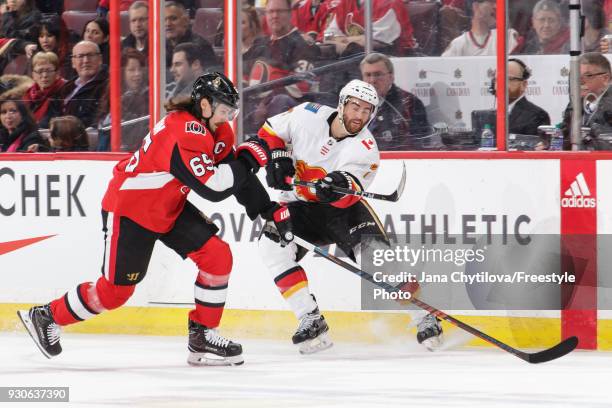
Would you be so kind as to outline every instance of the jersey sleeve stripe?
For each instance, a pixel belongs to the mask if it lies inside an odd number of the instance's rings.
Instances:
[[[164,172],[156,172],[154,173],[142,173],[138,174],[133,177],[129,177],[121,184],[120,190],[136,190],[159,189],[165,186],[169,182],[175,178],[170,173]]]

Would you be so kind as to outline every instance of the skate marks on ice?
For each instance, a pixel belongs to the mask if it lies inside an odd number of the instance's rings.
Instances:
[[[238,367],[191,367],[186,364],[186,337],[115,336],[66,334],[63,338],[64,352],[54,360],[45,360],[25,333],[0,334],[1,384],[25,386],[69,386],[71,406],[104,407],[121,406],[156,407],[400,407],[406,406],[455,407],[560,407],[581,406],[596,408],[609,407],[607,384],[612,373],[612,353],[577,352],[545,366],[532,366],[492,349],[455,350],[430,353],[420,348],[410,350],[400,343],[373,345],[337,343],[329,350],[309,356],[300,355],[290,341],[283,342],[243,340],[245,364]]]

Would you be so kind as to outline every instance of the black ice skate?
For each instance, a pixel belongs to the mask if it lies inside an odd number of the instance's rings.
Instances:
[[[21,310],[17,313],[25,327],[36,344],[41,351],[47,358],[51,358],[61,353],[62,349],[60,343],[60,326],[56,324],[51,314],[49,305],[32,307],[29,311]]]
[[[424,345],[428,350],[433,351],[441,345],[442,341],[442,335],[443,331],[438,318],[432,314],[428,314],[418,323],[417,338],[418,343]]]
[[[231,341],[218,334],[217,329],[210,329],[196,322],[189,320],[189,340],[188,347],[189,351],[188,362],[191,365],[195,365],[199,366],[204,365],[238,365],[243,364],[242,349],[241,345]]]
[[[333,344],[328,334],[329,328],[323,316],[319,313],[319,309],[317,307],[315,310],[307,314],[301,318],[298,328],[292,338],[293,344],[297,345],[301,354],[311,354],[330,348]]]

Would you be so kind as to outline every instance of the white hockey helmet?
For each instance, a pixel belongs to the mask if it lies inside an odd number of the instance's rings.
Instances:
[[[375,117],[379,102],[379,98],[376,89],[370,84],[358,79],[353,79],[341,89],[339,96],[339,102],[338,109],[341,121],[343,125],[342,118],[344,107],[348,101],[348,97],[353,97],[373,105],[373,108],[368,121],[364,126],[364,128],[368,126],[371,121]]]

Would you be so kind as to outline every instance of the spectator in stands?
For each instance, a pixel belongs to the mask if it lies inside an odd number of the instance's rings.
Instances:
[[[307,43],[296,28],[291,24],[291,5],[290,0],[269,0],[266,5],[266,19],[271,35],[257,37],[253,43],[249,58],[244,64],[254,66],[250,73],[251,84],[260,83],[284,77],[296,72],[303,72],[313,68],[313,63],[318,54],[318,48]],[[306,90],[306,85],[301,89],[295,86],[287,87],[288,92],[295,97],[302,97],[302,91]]]
[[[247,6],[242,9],[242,26],[241,24],[242,34],[241,38],[242,42],[242,46],[241,50],[243,59],[243,72],[246,80],[247,80],[254,61],[254,54],[258,52],[257,47],[253,47],[256,39],[261,35],[262,31],[260,20],[255,8],[251,6]]]
[[[420,99],[411,93],[403,90],[394,84],[394,65],[388,57],[379,53],[370,53],[361,61],[360,66],[362,80],[374,86],[380,98],[378,110],[369,127],[376,140],[379,150],[420,150],[421,146],[416,138],[432,134],[432,129],[428,121],[424,105]]]
[[[73,42],[68,30],[63,20],[58,15],[50,15],[43,18],[39,26],[35,27],[35,35],[38,40],[36,51],[52,52],[57,55],[59,63],[59,75],[66,79],[71,78],[76,74],[72,66],[70,58],[70,47]]]
[[[183,95],[188,95],[191,93],[193,82],[200,76],[204,74],[204,63],[200,58],[198,47],[192,43],[181,43],[175,47],[172,59],[172,65],[170,70],[175,81],[167,85],[166,93],[167,91],[166,99]]]
[[[139,0],[131,4],[129,8],[129,25],[130,33],[122,42],[122,48],[131,48],[135,49],[143,54],[146,62],[148,58],[148,5],[145,1]]]
[[[290,0],[268,0],[266,7],[266,19],[271,35],[257,37],[254,41],[248,57],[244,57],[244,65],[252,67],[249,74],[249,84],[254,85],[271,81],[311,70],[319,51],[317,47],[306,42],[298,30],[291,22],[291,5]],[[256,131],[263,123],[266,117],[272,116],[298,104],[300,99],[311,89],[311,84],[305,81],[301,81],[257,95],[245,101],[245,111],[250,113],[245,119],[245,128],[249,131]]]
[[[373,48],[377,51],[392,55],[406,55],[409,51],[417,46],[416,42],[413,36],[413,28],[406,8],[402,0],[372,0]],[[319,40],[334,44],[338,55],[349,55],[363,51],[365,45],[364,24],[364,7],[362,1],[354,0],[339,0],[333,7],[330,3],[328,15],[325,19],[328,23],[324,25]]]
[[[595,137],[599,134],[604,133],[612,133],[612,92],[610,89],[612,74],[610,63],[604,55],[598,52],[583,53],[579,58],[580,64],[580,72],[581,94],[583,110],[582,126],[586,127],[590,127]],[[572,148],[570,138],[572,109],[570,101],[563,115],[564,147],[567,151]]]
[[[17,55],[30,54],[35,50],[35,46],[37,39],[34,34],[34,29],[39,23],[41,18],[41,14],[34,6],[34,0],[7,0],[7,12],[3,13],[0,22],[0,38],[3,39],[0,50],[0,72],[3,71],[7,63]]]
[[[441,56],[492,56],[496,55],[497,40],[496,21],[496,2],[493,0],[474,0],[472,4],[472,11],[471,26],[470,30],[453,39],[446,49]],[[517,32],[512,29],[508,29],[508,50],[514,50],[519,42],[519,37]]]
[[[72,54],[72,62],[78,76],[74,79],[66,83],[60,90],[60,95],[64,101],[63,112],[64,115],[73,115],[81,119],[84,125],[88,127],[97,125],[96,119],[100,115],[99,108],[101,99],[108,86],[108,73],[106,68],[102,63],[102,58],[98,45],[90,41],[83,41],[78,43],[73,47]]]
[[[322,31],[325,19],[329,14],[329,5],[333,0],[298,0],[292,8],[292,23],[300,32],[305,40],[310,43],[314,43]]]
[[[47,129],[51,118],[61,115],[63,106],[63,102],[59,97],[59,91],[65,85],[66,80],[59,75],[59,61],[56,55],[52,52],[39,52],[32,58],[32,73],[35,83],[32,85],[24,96],[24,100],[32,113],[40,128]]]
[[[581,11],[585,18],[584,23],[584,34],[581,40],[582,42],[582,52],[587,52],[600,51],[600,43],[603,37],[607,34],[605,17],[602,5],[599,0],[592,0],[590,1],[583,1]]]
[[[527,100],[525,93],[531,73],[531,71],[520,59],[512,58],[508,60],[507,70],[508,78],[508,89],[509,133],[531,135],[538,135],[538,126],[545,125],[550,125],[551,121],[547,112],[538,106]]]
[[[146,76],[146,64],[144,56],[136,50],[131,48],[127,48],[122,51],[121,61],[122,75],[121,118],[122,122],[146,116],[149,111],[149,89]],[[140,122],[122,126],[121,131],[121,140],[120,151],[135,151],[140,145],[142,140],[148,132],[148,119]],[[110,104],[110,89],[107,89],[102,99],[100,111],[103,115],[100,121],[99,128],[106,128],[111,125]],[[97,151],[110,151],[110,130],[104,130],[100,129],[98,135]]]
[[[175,1],[167,1],[165,4],[165,20],[166,42],[166,61],[167,67],[171,67],[174,48],[179,44],[187,42],[195,44],[199,49],[200,58],[207,67],[212,67],[217,65],[217,59],[212,48],[211,44],[202,37],[191,30],[189,14],[183,4]]]
[[[526,44],[522,53],[525,54],[566,54],[569,50],[569,29],[563,23],[561,16],[561,10],[557,1],[551,0],[540,0],[534,5],[532,16],[532,24],[535,35]]]
[[[29,152],[48,151],[48,143],[39,133],[35,120],[23,102],[17,99],[9,99],[0,99],[0,152]]]
[[[82,37],[83,40],[90,41],[98,45],[99,48],[102,55],[102,63],[109,66],[109,56],[110,52],[109,45],[110,27],[108,21],[102,18],[97,18],[87,22],[83,28]]]
[[[0,99],[22,99],[34,82],[29,76],[23,75],[9,74],[5,74],[0,77]]]
[[[51,150],[56,151],[89,151],[89,139],[85,128],[80,120],[76,117],[69,115],[53,118],[50,123],[50,138]]]

